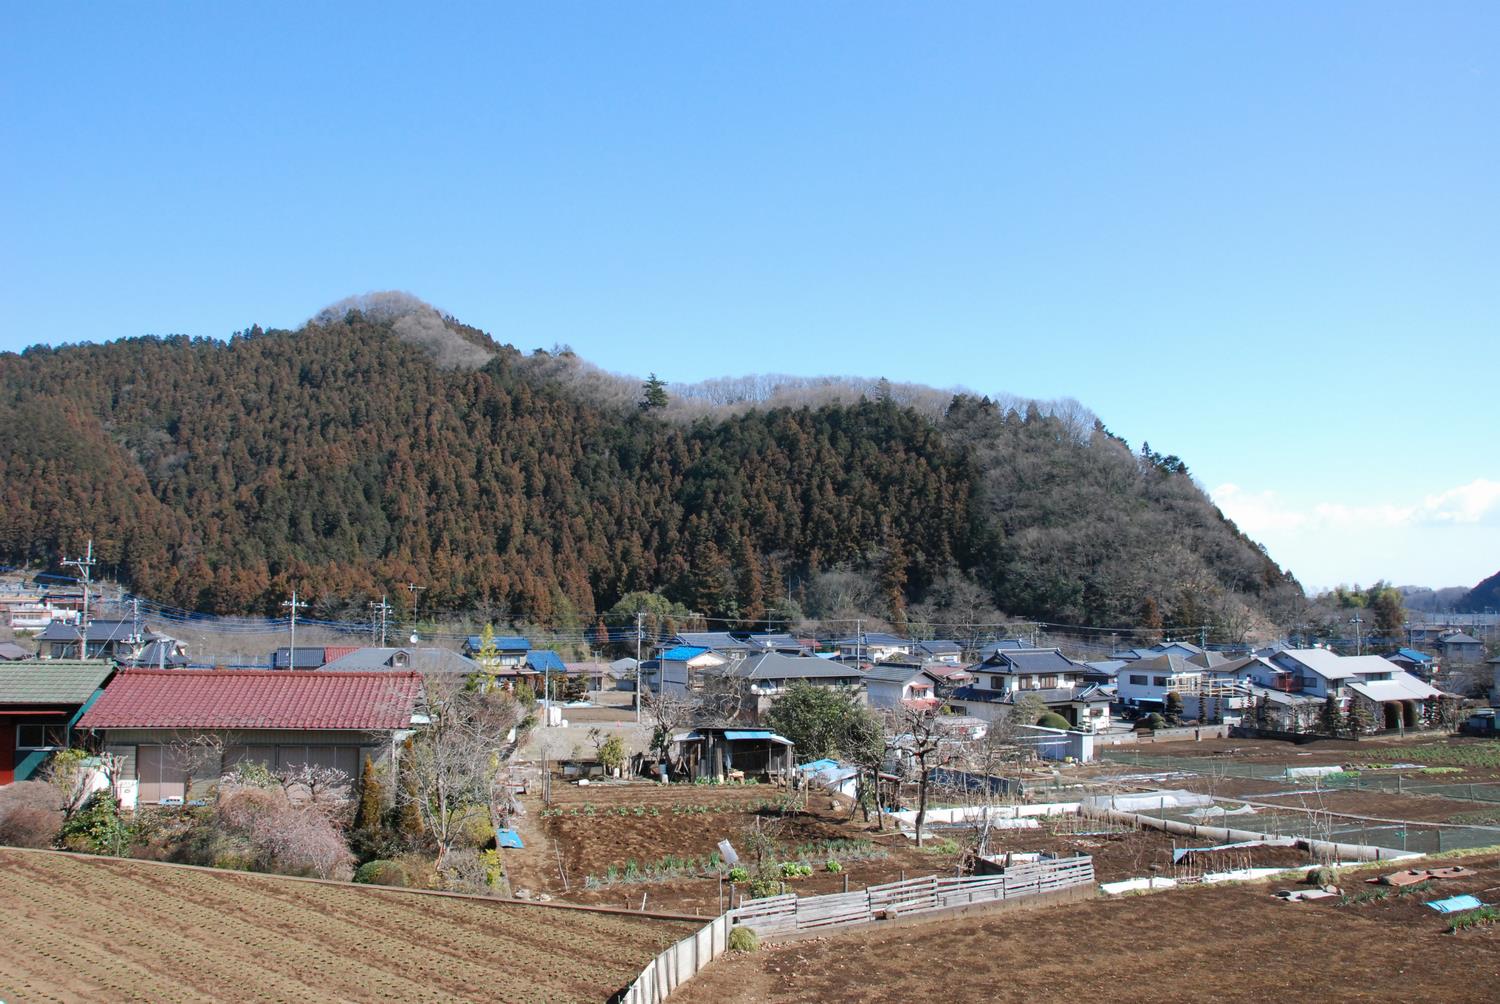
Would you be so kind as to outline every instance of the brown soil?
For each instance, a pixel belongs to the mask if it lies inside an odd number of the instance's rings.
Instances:
[[[767,946],[754,955],[727,955],[672,994],[682,1004],[862,1002],[939,998],[948,1003],[1113,998],[1135,987],[1163,1000],[1261,1004],[1265,1001],[1489,1002],[1500,974],[1500,925],[1450,936],[1440,916],[1421,902],[1469,891],[1494,900],[1500,869],[1490,857],[1465,863],[1482,870],[1471,879],[1443,882],[1425,893],[1361,906],[1339,906],[1333,899],[1292,905],[1273,898],[1274,884],[1203,886],[1148,895],[1043,908],[1023,915],[971,916],[890,927],[869,926],[814,940]]]
[[[262,876],[0,849],[0,1000],[98,1001],[403,1000],[603,1001],[633,980],[656,953],[699,926],[685,922],[393,892],[352,885],[306,883]]]
[[[787,847],[830,839],[869,839],[885,855],[877,859],[844,861],[840,873],[825,872],[822,861],[809,858],[815,874],[790,882],[789,889],[805,896],[856,889],[920,875],[954,873],[960,857],[941,851],[946,839],[965,845],[973,835],[968,830],[934,829],[924,850],[890,828],[880,832],[825,796],[808,799],[806,810],[785,816],[764,805],[784,798],[784,792],[768,787],[662,786],[645,781],[618,785],[554,785],[554,802],[565,814],[542,817],[540,797],[531,798],[520,826],[527,849],[506,854],[511,886],[564,901],[640,909],[644,895],[646,908],[709,915],[721,912],[731,891],[712,870],[664,881],[617,882],[600,888],[586,888],[587,876],[603,877],[612,865],[619,872],[633,859],[639,868],[668,854],[698,858],[714,852],[720,840],[727,838],[743,853],[748,847],[743,834],[760,818],[764,826],[777,828],[775,840]],[[1289,848],[1249,848],[1207,869],[1199,864],[1178,869],[1172,862],[1173,846],[1206,846],[1213,841],[1177,838],[1153,829],[1097,832],[1108,827],[1090,820],[1067,817],[1043,822],[1041,830],[992,830],[989,847],[994,855],[1010,851],[1093,855],[1099,882],[1154,875],[1178,876],[1223,868],[1303,866],[1311,862],[1307,852]],[[720,811],[682,815],[684,806],[706,806]],[[620,817],[609,810],[628,805],[632,814]],[[559,872],[559,859],[568,877],[566,888]],[[594,807],[594,816],[582,815],[584,804]]]
[[[619,872],[633,859],[640,868],[667,855],[700,858],[715,852],[719,841],[727,839],[743,853],[749,852],[745,833],[759,821],[785,849],[822,840],[869,840],[883,855],[877,859],[844,861],[838,874],[823,870],[824,860],[808,858],[815,874],[793,881],[791,888],[808,895],[861,888],[918,875],[953,872],[958,860],[956,854],[918,849],[889,825],[882,831],[858,817],[850,821],[848,807],[824,795],[807,798],[804,809],[785,813],[775,806],[787,793],[769,786],[661,785],[646,781],[582,787],[553,782],[554,805],[565,814],[544,816],[540,795],[528,796],[520,827],[526,850],[507,853],[507,869],[513,888],[546,893],[561,901],[639,908],[644,894],[647,908],[710,915],[721,912],[719,873],[710,870],[666,881],[617,882],[598,889],[586,888],[588,876],[603,878],[611,865]],[[621,816],[609,810],[628,806],[630,814]],[[686,813],[687,807],[706,807],[711,811]],[[585,804],[594,807],[594,816],[583,815]],[[559,859],[568,879],[565,887],[559,869]]]

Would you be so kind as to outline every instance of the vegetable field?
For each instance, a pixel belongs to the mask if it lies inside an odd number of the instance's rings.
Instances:
[[[489,1000],[512,1002],[602,1001],[631,981],[654,954],[702,925],[522,904],[407,894],[355,886],[315,884],[241,873],[185,870],[142,863],[0,849],[0,1001]]]

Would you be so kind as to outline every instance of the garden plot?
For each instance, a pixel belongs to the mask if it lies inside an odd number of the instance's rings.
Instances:
[[[729,887],[720,888],[719,876],[727,870],[718,857],[718,842],[728,839],[754,871],[752,831],[758,826],[775,848],[765,855],[767,866],[802,865],[786,876],[797,893],[818,894],[860,888],[914,875],[949,871],[957,864],[958,845],[938,838],[919,851],[888,821],[882,830],[849,815],[848,805],[820,792],[801,797],[767,785],[713,785],[634,783],[579,786],[553,783],[553,805],[545,806],[538,795],[528,797],[522,824],[527,846],[523,852],[507,852],[506,863],[512,887],[568,901],[623,907],[655,909],[716,914],[727,901]]]
[[[767,946],[753,955],[728,955],[673,994],[673,1004],[787,1004],[806,1001],[893,1001],[935,998],[954,1004],[1098,998],[1144,995],[1170,1001],[1257,1004],[1267,1000],[1363,1001],[1402,1004],[1410,1001],[1491,1002],[1500,976],[1500,923],[1447,933],[1449,921],[1421,904],[1436,891],[1339,907],[1337,898],[1310,903],[1282,903],[1272,895],[1281,885],[1254,883],[1245,885],[1201,886],[1147,895],[1053,906],[1024,915],[979,915],[892,926],[873,925],[827,937]],[[1500,886],[1500,871],[1492,857],[1466,861],[1477,873],[1463,882],[1441,883],[1441,896]],[[915,959],[963,960],[939,972]]]
[[[508,903],[392,892],[351,885],[309,883],[244,873],[200,871],[136,862],[0,849],[0,935],[7,947],[0,955],[0,1000],[193,1001],[371,999],[426,1001],[479,998],[523,1002],[604,1000],[630,982],[653,954],[696,929],[691,923]]]

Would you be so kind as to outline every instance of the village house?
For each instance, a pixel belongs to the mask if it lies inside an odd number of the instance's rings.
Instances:
[[[729,632],[679,632],[673,639],[669,648],[683,647],[708,649],[727,661],[733,661],[764,650],[764,646]]]
[[[101,693],[105,684],[116,671],[108,661],[48,660],[0,663],[0,785],[34,778],[53,752],[73,745],[73,729],[79,717]]]
[[[1433,658],[1429,655],[1413,648],[1403,647],[1383,657],[1398,667],[1427,682],[1431,682],[1435,666]]]
[[[1455,631],[1442,634],[1437,638],[1436,646],[1446,664],[1471,666],[1481,663],[1484,659],[1484,643],[1468,634],[1460,631]]]
[[[958,643],[951,640],[932,640],[915,642],[913,655],[925,662],[934,662],[955,665],[962,663],[963,647]]]
[[[137,642],[135,622],[128,620],[99,620],[91,621],[82,628],[76,624],[53,621],[37,637],[40,657],[51,659],[112,659],[129,651]]]
[[[1380,656],[1341,656],[1327,649],[1279,649],[1269,658],[1249,668],[1250,678],[1256,683],[1270,689],[1325,699],[1330,693],[1344,710],[1351,701],[1364,701],[1377,728],[1424,728],[1435,716],[1435,702],[1446,695]]]
[[[801,683],[813,686],[849,688],[861,692],[865,674],[858,669],[836,661],[809,657],[795,657],[770,652],[748,658],[719,671],[734,679],[743,682],[746,692],[742,707],[745,712],[758,721],[792,684]]]
[[[13,642],[0,642],[0,661],[15,661],[33,658],[33,653]]]
[[[641,667],[641,677],[653,692],[672,694],[681,694],[699,685],[699,677],[703,672],[713,670],[726,665],[729,661],[725,656],[713,650],[701,646],[677,645],[662,651],[652,667],[648,664]]]
[[[993,724],[1008,718],[1018,700],[1033,696],[1048,709],[1067,720],[1070,726],[1097,732],[1108,727],[1111,698],[1108,692],[1084,680],[1085,667],[1068,659],[1057,649],[1012,649],[996,651],[984,662],[972,668],[976,681],[971,685],[952,690],[947,707],[956,714],[974,716]]]
[[[275,671],[121,670],[77,720],[76,730],[89,733],[93,743],[122,759],[118,785],[124,805],[173,804],[199,796],[213,782],[240,762],[256,762],[273,769],[306,765],[335,768],[352,778],[358,774],[364,757],[379,761],[389,758],[412,726],[421,694],[421,678],[417,673],[391,670],[376,672]]]
[[[938,689],[943,682],[941,678],[923,667],[907,663],[889,662],[875,665],[865,673],[864,678],[868,705],[874,708],[893,708],[905,705],[936,705]]]
[[[854,658],[868,662],[881,662],[900,656],[912,656],[915,643],[908,639],[886,633],[874,632],[867,633],[838,640],[833,644],[841,657]]]
[[[467,677],[479,672],[481,666],[477,662],[451,650],[434,646],[418,647],[371,647],[355,648],[323,664],[321,670],[327,672],[377,672],[388,671],[451,675]]]
[[[133,648],[117,657],[121,667],[140,668],[158,668],[162,669],[186,667],[190,662],[185,645],[180,640],[161,634],[148,631]]]
[[[495,651],[494,661],[497,666],[511,668],[520,668],[525,662],[527,656],[532,649],[530,640],[519,636],[504,636],[496,635],[491,640],[491,644]],[[470,635],[466,639],[461,651],[467,658],[478,659],[483,649],[483,640],[481,635]]]

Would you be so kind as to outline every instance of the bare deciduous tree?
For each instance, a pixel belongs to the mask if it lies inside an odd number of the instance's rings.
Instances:
[[[465,816],[478,806],[488,810],[493,826],[501,826],[508,811],[507,796],[498,780],[501,765],[511,752],[510,733],[520,718],[516,704],[505,692],[467,689],[462,679],[445,673],[425,676],[422,709],[427,721],[415,735],[405,763],[408,782],[398,794],[414,806],[425,830],[437,846],[439,868],[453,848]]]
[[[952,724],[936,707],[904,705],[886,711],[889,748],[908,764],[911,771],[916,774],[918,786],[918,808],[914,828],[917,847],[922,846],[929,788],[933,771],[952,762],[959,755],[960,745],[953,733]]]

